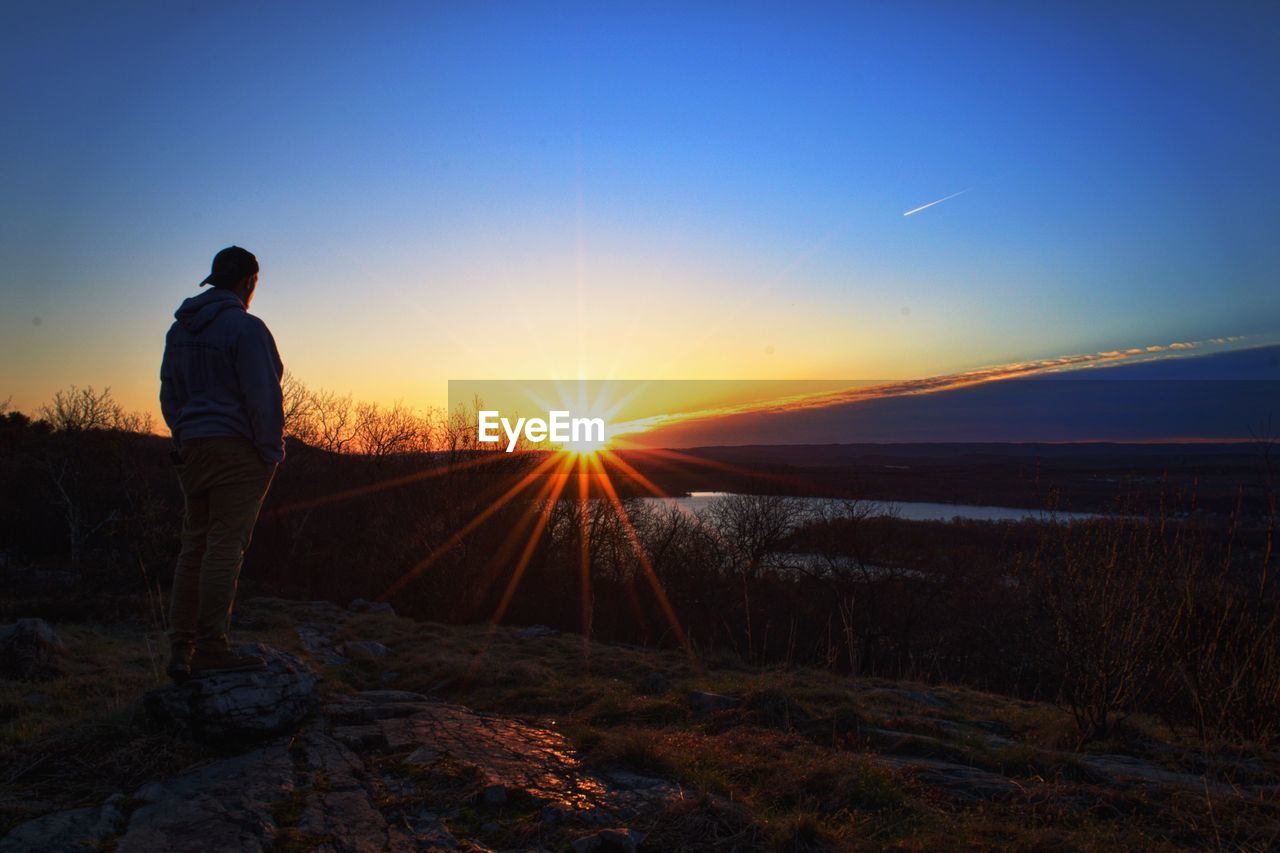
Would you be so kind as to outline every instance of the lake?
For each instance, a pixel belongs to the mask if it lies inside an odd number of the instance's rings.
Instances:
[[[864,501],[872,506],[874,515],[896,514],[901,519],[920,521],[949,521],[956,519],[986,521],[1012,521],[1035,520],[1066,521],[1099,518],[1100,514],[1079,512],[1051,512],[1037,509],[908,501]],[[682,497],[645,498],[645,502],[673,504],[682,510],[693,513],[706,508],[717,498],[730,495],[729,492],[694,492]],[[827,505],[841,503],[830,498],[802,497],[797,499],[818,510]]]

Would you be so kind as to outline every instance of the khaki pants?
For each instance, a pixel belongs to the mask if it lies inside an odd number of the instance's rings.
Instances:
[[[180,462],[175,465],[185,499],[184,521],[170,604],[171,640],[176,644],[195,644],[200,651],[223,651],[227,649],[227,633],[240,569],[263,500],[273,478],[276,466],[262,460],[251,442],[243,438],[217,437],[190,440],[183,445]]]

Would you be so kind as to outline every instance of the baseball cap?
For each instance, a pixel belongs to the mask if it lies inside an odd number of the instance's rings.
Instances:
[[[247,250],[233,245],[220,250],[213,258],[210,275],[200,282],[200,286],[211,284],[217,286],[236,282],[259,271],[259,265],[255,256]]]

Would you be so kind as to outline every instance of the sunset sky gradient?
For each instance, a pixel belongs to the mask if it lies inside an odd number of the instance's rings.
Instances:
[[[1002,365],[1222,338],[1235,347],[1275,342],[1280,332],[1280,4],[903,4],[873,9],[851,4],[126,4],[7,4],[0,27],[0,180],[0,397],[29,412],[68,384],[108,386],[126,407],[156,413],[161,345],[174,308],[206,273],[213,252],[235,242],[258,254],[263,270],[253,309],[273,329],[286,366],[306,382],[369,400],[443,406],[449,378],[918,379]]]

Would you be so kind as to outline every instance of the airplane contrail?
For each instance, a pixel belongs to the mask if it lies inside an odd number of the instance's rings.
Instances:
[[[921,211],[945,201],[949,200],[968,192],[974,188],[970,187],[960,191],[928,203],[903,213],[904,217],[910,216]]]

